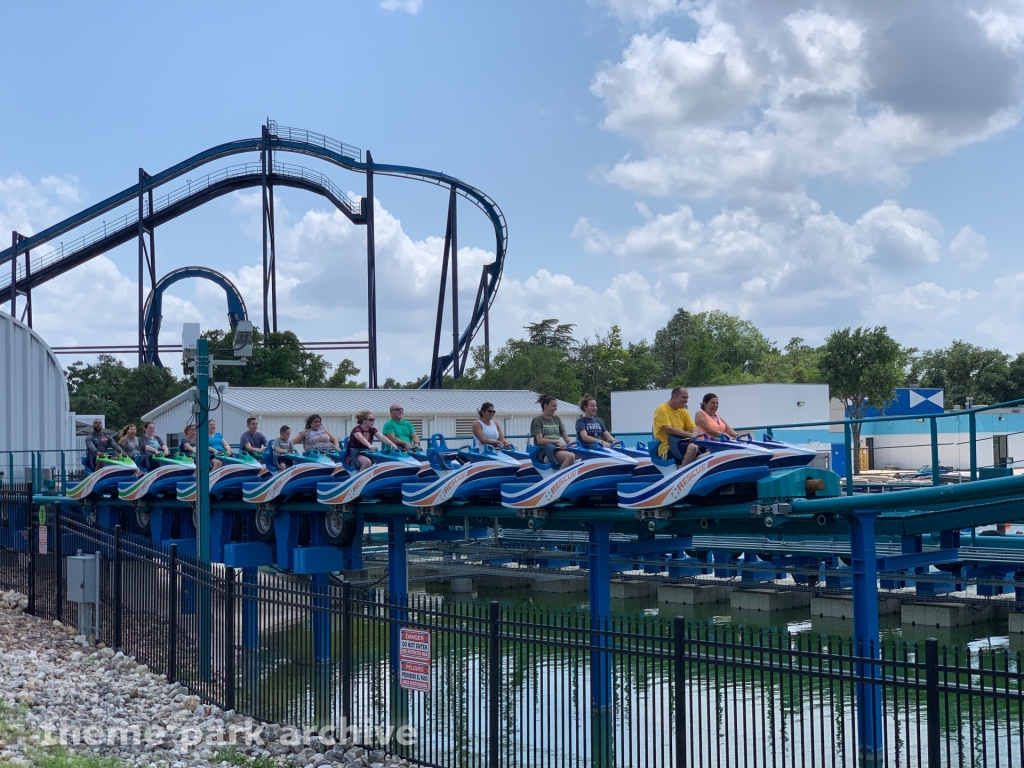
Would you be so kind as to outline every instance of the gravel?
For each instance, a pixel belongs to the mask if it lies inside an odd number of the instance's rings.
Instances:
[[[179,683],[171,683],[134,659],[77,634],[77,629],[24,614],[28,599],[15,591],[0,594],[0,764],[31,765],[43,750],[63,750],[75,756],[114,759],[127,766],[157,766],[164,768],[237,765],[246,768],[269,768],[273,766],[367,768],[408,767],[410,762],[392,755],[334,742],[329,733],[325,740],[312,733],[304,739],[301,730],[257,722],[245,716],[204,703]]]

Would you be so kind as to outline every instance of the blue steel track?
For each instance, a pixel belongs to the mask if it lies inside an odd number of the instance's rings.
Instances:
[[[241,139],[214,146],[143,180],[41,231],[19,240],[17,255],[34,250],[75,229],[211,163],[244,153],[285,152],[311,156],[352,172],[412,179],[451,189],[481,210],[492,224],[495,235],[495,260],[484,268],[484,280],[466,328],[459,337],[459,348],[438,359],[442,372],[457,362],[479,329],[494,298],[502,274],[508,239],[507,223],[497,203],[481,190],[448,174],[417,167],[363,162],[362,150],[310,131],[284,127],[268,120],[268,138]],[[29,290],[139,236],[139,218],[130,214],[82,239],[81,246],[45,252],[29,272],[18,266],[17,287]],[[170,193],[143,218],[143,225],[149,230],[230,192],[262,185],[264,180],[260,163],[249,163],[213,173],[207,180]],[[268,162],[267,180],[273,184],[301,189],[323,195],[354,223],[366,222],[366,211],[354,203],[322,174],[297,166]],[[3,269],[16,253],[13,246],[0,251],[0,295],[11,286],[10,267]]]

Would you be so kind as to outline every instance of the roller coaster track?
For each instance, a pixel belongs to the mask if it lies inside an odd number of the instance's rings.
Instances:
[[[304,154],[353,172],[407,178],[451,189],[481,210],[492,224],[495,234],[495,262],[485,266],[481,287],[467,325],[459,339],[459,347],[438,360],[441,371],[447,371],[466,352],[496,295],[507,249],[508,233],[505,217],[495,201],[475,187],[444,173],[414,167],[364,162],[362,150],[315,132],[281,126],[268,120],[268,142],[256,137],[218,145],[199,153],[37,233],[20,240],[17,248],[16,279],[18,288],[30,290],[138,236],[140,212],[133,210],[66,243],[53,244],[58,238],[205,165],[238,154],[265,151]],[[262,164],[257,162],[229,166],[212,172],[153,199],[152,209],[147,206],[142,224],[149,230],[230,192],[262,185]],[[268,164],[267,184],[304,189],[324,196],[354,223],[366,222],[366,210],[347,196],[324,174],[304,167],[274,161]],[[8,265],[14,254],[13,246],[0,251],[0,298],[10,291],[11,270]],[[28,270],[20,255],[32,251]],[[49,243],[49,249],[37,251]]]

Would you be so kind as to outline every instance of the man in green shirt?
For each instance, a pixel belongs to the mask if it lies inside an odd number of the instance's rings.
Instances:
[[[542,409],[542,415],[534,418],[531,423],[530,432],[537,446],[543,447],[551,444],[554,448],[554,459],[559,465],[559,469],[563,469],[573,464],[577,459],[576,455],[566,449],[568,445],[569,439],[564,426],[559,417],[554,414],[557,409],[557,399],[549,395],[542,395],[537,399]],[[541,460],[546,461],[546,449],[541,454]]]
[[[393,404],[390,408],[390,418],[383,426],[383,434],[388,437],[400,448],[407,450],[419,449],[419,439],[411,422],[404,419],[404,408],[398,404]]]

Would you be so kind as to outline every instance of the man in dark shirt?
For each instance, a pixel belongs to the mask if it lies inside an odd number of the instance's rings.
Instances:
[[[246,453],[256,458],[260,459],[266,451],[268,444],[267,438],[262,433],[258,431],[258,420],[254,417],[250,417],[247,421],[247,431],[242,434],[239,442],[241,451]]]
[[[97,455],[108,455],[111,451],[123,454],[125,453],[121,446],[110,436],[104,433],[102,420],[96,419],[93,423],[93,430],[85,439],[85,443],[87,451],[87,460],[92,470],[96,470],[96,459]]]

